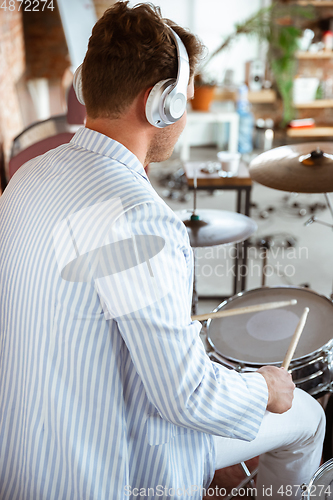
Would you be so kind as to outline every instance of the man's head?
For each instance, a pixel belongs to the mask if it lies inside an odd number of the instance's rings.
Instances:
[[[195,36],[168,20],[162,19],[158,8],[148,4],[140,4],[133,8],[128,8],[128,1],[116,3],[112,8],[108,9],[94,27],[89,41],[88,50],[82,68],[82,77],[83,95],[87,110],[87,115],[91,118],[117,118],[127,109],[139,93],[154,86],[159,81],[171,78],[176,78],[178,65],[176,46],[170,30],[166,24],[170,25],[182,40],[189,56],[190,76],[194,74],[195,68],[202,51],[202,46]]]

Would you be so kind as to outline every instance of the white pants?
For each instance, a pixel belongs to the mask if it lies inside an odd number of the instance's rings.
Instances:
[[[260,455],[258,476],[256,484],[257,499],[279,499],[285,497],[300,499],[302,491],[299,486],[303,483],[307,484],[321,463],[322,447],[325,431],[325,414],[320,404],[312,397],[300,389],[296,388],[292,408],[283,414],[274,414],[267,411],[257,436],[252,442],[246,442],[239,440],[214,436],[216,459],[216,470],[245,461],[256,456]]]

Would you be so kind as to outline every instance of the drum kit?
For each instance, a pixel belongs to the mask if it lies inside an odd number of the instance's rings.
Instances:
[[[242,372],[254,371],[263,365],[281,366],[282,360],[304,307],[310,307],[309,316],[289,368],[295,384],[317,398],[333,391],[333,336],[331,330],[333,319],[333,304],[331,299],[305,288],[288,286],[266,287],[241,292],[221,303],[213,312],[226,311],[234,308],[251,306],[269,301],[297,300],[297,304],[275,309],[227,317],[211,317],[207,323],[207,338],[212,350],[210,354],[211,359],[229,368]],[[327,206],[333,218],[333,209],[328,193],[333,192],[333,144],[324,142],[282,146],[260,154],[251,162],[249,170],[250,176],[253,180],[267,187],[292,193],[324,193]],[[178,212],[187,228],[191,244],[194,248],[206,246],[237,243],[246,239],[256,231],[256,225],[250,218],[240,214],[215,210],[196,210],[196,201],[193,211]],[[330,483],[333,472],[333,459],[328,465],[318,470],[307,490],[329,472]],[[313,217],[305,224],[320,221]],[[327,494],[317,498],[330,498]],[[323,224],[333,227],[324,221]]]
[[[255,370],[265,364],[280,366],[292,335],[302,311],[307,305],[310,309],[310,314],[290,367],[295,384],[315,397],[319,397],[331,391],[333,376],[333,341],[330,327],[333,317],[333,305],[330,299],[311,290],[299,287],[282,286],[280,287],[266,287],[242,292],[220,304],[214,312],[261,303],[265,300],[280,300],[297,299],[297,305],[278,310],[269,310],[241,316],[209,319],[207,325],[207,339],[212,348],[211,357],[226,366],[241,371]],[[333,211],[328,192],[333,191],[333,145],[326,143],[306,144],[282,146],[258,155],[251,163],[249,171],[252,179],[268,187],[285,191],[303,193],[324,193],[328,207],[333,217]],[[255,231],[254,225],[248,224],[249,231]]]

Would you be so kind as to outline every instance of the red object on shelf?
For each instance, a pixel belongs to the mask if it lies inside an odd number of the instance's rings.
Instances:
[[[315,122],[314,119],[310,118],[306,119],[299,119],[293,120],[289,123],[289,127],[292,128],[311,128],[315,126]]]
[[[330,52],[333,48],[333,32],[329,30],[323,33],[323,38],[322,40],[325,46],[325,50],[330,50]]]

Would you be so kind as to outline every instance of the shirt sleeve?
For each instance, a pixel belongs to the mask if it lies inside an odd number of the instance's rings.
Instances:
[[[122,232],[128,231],[126,240],[132,245],[128,250],[132,257],[126,257],[122,265],[118,264],[117,273],[96,281],[96,287],[108,319],[117,321],[119,330],[130,353],[132,360],[145,388],[148,398],[158,411],[161,417],[176,425],[207,433],[250,441],[256,437],[267,405],[268,393],[265,379],[258,373],[240,374],[211,361],[207,355],[200,337],[201,323],[191,320],[192,274],[193,261],[187,233],[183,224],[176,215],[161,204],[155,203],[144,203],[127,211],[120,225]],[[122,246],[121,255],[118,260],[127,253]]]

